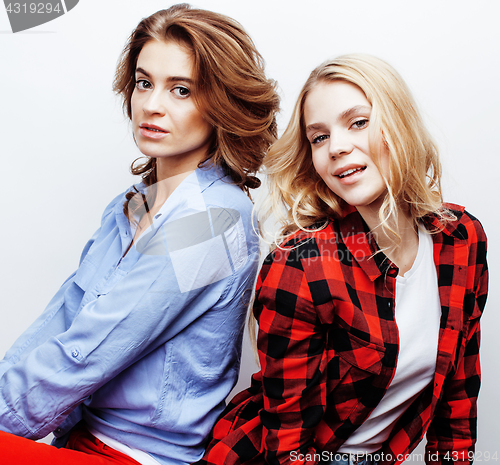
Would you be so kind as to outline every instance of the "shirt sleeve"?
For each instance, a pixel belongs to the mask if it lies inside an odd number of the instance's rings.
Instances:
[[[293,249],[287,253],[278,249],[272,258],[268,256],[261,274],[257,296],[256,314],[259,324],[258,348],[263,381],[264,407],[260,414],[263,427],[263,445],[267,464],[315,464],[314,428],[320,421],[325,411],[326,397],[326,384],[320,380],[326,364],[324,347],[325,342],[299,255],[298,249]]]
[[[50,338],[5,372],[0,381],[0,428],[17,435],[36,439],[45,436],[56,428],[77,405],[119,373],[186,328],[231,291],[236,295],[243,292],[248,283],[241,276],[250,276],[255,267],[241,267],[226,276],[215,276],[210,285],[188,289],[180,289],[176,275],[209,275],[214,273],[214,253],[219,253],[216,247],[198,247],[196,251],[177,252],[175,270],[172,258],[165,247],[160,253],[159,245],[162,233],[160,229],[151,242],[151,249],[143,245],[141,255],[130,271],[117,266],[98,288],[95,298],[85,302],[67,330]],[[249,262],[246,246],[241,241],[237,247],[240,262]],[[86,260],[74,279],[75,286],[80,282],[78,273],[88,273],[84,268],[93,266],[91,260]]]
[[[24,358],[36,347],[37,347],[51,337],[65,331],[67,323],[63,312],[53,310],[56,309],[61,309],[66,291],[73,285],[76,272],[73,272],[64,282],[50,301],[45,309],[35,321],[25,330],[8,350],[3,358],[0,362],[0,377],[13,365],[17,363]],[[101,231],[100,227],[86,243],[80,256],[80,264],[82,263],[91,247]],[[101,219],[101,226],[106,220],[111,213],[117,201],[122,196],[117,196],[106,208]]]
[[[474,234],[471,248],[472,252],[469,262],[469,269],[473,270],[474,282],[473,290],[464,301],[464,312],[468,317],[464,323],[463,334],[464,339],[460,351],[460,360],[453,375],[446,385],[443,397],[438,406],[436,414],[427,433],[427,443],[426,454],[429,464],[444,463],[453,463],[459,465],[467,464],[473,462],[477,432],[477,401],[480,385],[480,360],[479,356],[480,338],[480,320],[486,301],[488,286],[488,269],[486,259],[486,237],[479,222],[475,220],[476,234]]]

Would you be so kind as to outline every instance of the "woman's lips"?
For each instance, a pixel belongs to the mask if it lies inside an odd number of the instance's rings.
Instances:
[[[139,128],[140,132],[140,134],[144,137],[154,139],[160,139],[168,135],[168,132],[161,128],[155,125],[149,124],[141,124]]]
[[[343,184],[352,184],[356,182],[362,174],[366,168],[366,166],[362,166],[356,165],[358,166],[348,166],[338,169],[334,174],[339,180]]]

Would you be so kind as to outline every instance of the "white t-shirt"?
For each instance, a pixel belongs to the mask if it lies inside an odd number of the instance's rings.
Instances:
[[[419,242],[417,255],[411,268],[403,277],[396,276],[395,317],[399,333],[399,351],[395,376],[381,401],[366,420],[346,441],[338,451],[343,453],[360,454],[372,453],[378,451],[389,436],[395,424],[415,397],[433,380],[435,369],[441,311],[435,264],[433,258],[433,242],[430,234],[419,230]]]

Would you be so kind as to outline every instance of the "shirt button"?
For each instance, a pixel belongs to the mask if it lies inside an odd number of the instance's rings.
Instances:
[[[77,349],[73,349],[73,352],[72,350],[71,355],[75,358],[77,358],[80,354],[80,353]]]
[[[160,213],[154,216],[156,217],[153,218],[157,219],[163,215]]]

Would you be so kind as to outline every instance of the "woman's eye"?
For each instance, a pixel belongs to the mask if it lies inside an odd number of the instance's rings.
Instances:
[[[144,79],[140,79],[136,81],[136,88],[140,90],[143,90],[150,89],[152,86],[150,82]]]
[[[322,142],[328,138],[328,136],[326,135],[320,135],[312,138],[311,143],[312,144],[317,144]]]
[[[355,121],[352,126],[356,129],[363,129],[367,127],[369,122],[369,120],[367,119],[360,119],[362,120]]]
[[[172,91],[177,97],[184,98],[188,97],[190,94],[190,90],[187,88],[182,86],[178,86],[174,88],[173,87]]]

